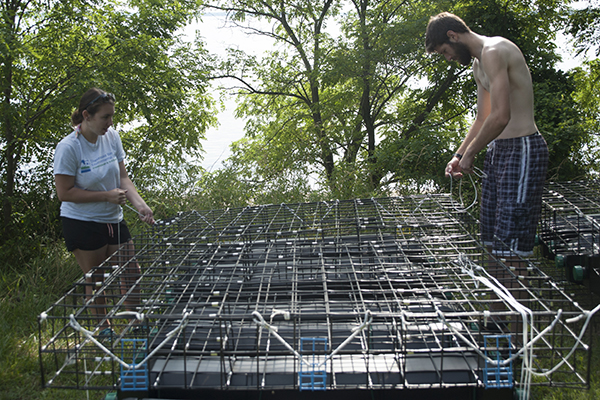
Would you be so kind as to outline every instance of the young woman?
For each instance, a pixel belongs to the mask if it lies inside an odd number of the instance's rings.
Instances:
[[[103,279],[98,276],[90,276],[90,271],[112,256],[110,264],[126,264],[128,269],[123,276],[129,277],[128,282],[122,282],[121,294],[126,293],[128,288],[140,273],[138,264],[133,260],[134,248],[128,228],[123,218],[122,206],[128,201],[137,209],[141,220],[150,224],[154,224],[153,213],[138,193],[127,173],[124,164],[125,153],[118,133],[112,128],[115,105],[114,95],[93,87],[81,96],[78,109],[73,112],[71,119],[74,130],[57,145],[54,162],[55,183],[58,197],[61,202],[61,217],[67,249],[73,253],[86,278],[86,294],[89,299],[95,288]],[[91,310],[100,320],[100,336],[112,336],[110,323],[106,318],[105,297],[97,297]]]

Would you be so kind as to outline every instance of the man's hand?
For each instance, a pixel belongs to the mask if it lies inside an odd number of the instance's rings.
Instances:
[[[460,166],[460,161],[458,157],[454,156],[451,160],[447,165],[445,171],[445,176],[448,177],[456,178],[460,178],[463,176],[461,167]]]
[[[461,158],[459,162],[459,166],[460,170],[464,173],[470,174],[473,173],[474,169],[474,157],[472,157],[465,153],[465,155]]]

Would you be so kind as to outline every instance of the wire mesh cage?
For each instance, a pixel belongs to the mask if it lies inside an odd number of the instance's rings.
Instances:
[[[95,284],[83,276],[69,292],[39,317],[40,357],[44,387],[122,390],[135,370],[146,371],[145,389],[156,397],[174,390],[198,391],[209,390],[299,390],[305,363],[325,369],[325,390],[367,389],[382,390],[466,387],[479,388],[487,386],[484,370],[499,363],[512,366],[515,387],[538,385],[586,387],[589,381],[589,347],[585,343],[586,312],[531,260],[519,259],[522,268],[514,268],[488,254],[477,239],[477,222],[446,193],[361,200],[272,205],[183,213],[157,224],[135,240],[136,254],[123,260],[108,260],[91,273],[102,278]],[[512,337],[491,349],[484,338],[491,333]],[[307,337],[324,341],[327,345],[317,351],[300,346]]]
[[[598,269],[600,269],[600,180],[590,181],[566,182],[551,182],[546,185],[543,197],[542,212],[539,237],[542,243],[545,255],[555,260],[556,266],[562,273],[563,278],[573,282],[581,282],[592,279],[590,287],[600,293],[600,278],[598,278]]]

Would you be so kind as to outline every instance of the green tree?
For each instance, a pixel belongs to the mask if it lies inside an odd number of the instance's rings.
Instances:
[[[0,142],[2,173],[3,243],[10,238],[18,240],[28,235],[42,234],[45,230],[26,232],[23,215],[28,210],[19,206],[18,199],[39,196],[56,205],[52,196],[53,178],[51,173],[52,155],[56,143],[70,131],[70,114],[77,105],[80,95],[91,86],[98,86],[117,95],[117,113],[115,121],[122,133],[124,145],[130,156],[129,169],[138,186],[147,187],[159,184],[158,173],[171,165],[185,165],[187,154],[199,155],[201,138],[208,124],[213,123],[212,102],[206,92],[206,76],[210,60],[199,42],[194,44],[184,43],[178,35],[178,30],[188,24],[197,14],[200,5],[196,0],[167,1],[157,0],[124,2],[74,1],[30,1],[6,0],[1,2],[0,41],[1,86]],[[35,171],[36,179],[30,176]]]
[[[587,134],[580,144],[579,158],[582,169],[588,176],[591,175],[597,177],[600,172],[600,109],[597,104],[600,104],[600,59],[596,59],[584,62],[581,66],[572,71],[570,75],[573,80],[575,88],[572,99],[581,111],[578,116],[578,120]]]
[[[343,33],[334,52],[333,67],[329,72],[332,80],[341,86],[345,92],[344,101],[337,106],[345,107],[341,115],[349,115],[353,119],[343,131],[351,131],[339,142],[345,152],[339,164],[341,170],[355,170],[357,177],[363,176],[363,186],[368,193],[402,180],[401,176],[389,172],[399,170],[398,164],[404,164],[401,157],[390,157],[399,141],[416,139],[416,132],[428,113],[439,103],[449,85],[458,78],[458,74],[452,73],[444,77],[444,82],[425,95],[417,86],[415,77],[423,74],[424,67],[428,62],[423,50],[422,29],[429,16],[430,10],[405,1],[382,2],[369,0],[354,0],[348,16],[341,23]],[[417,99],[418,107],[414,107],[414,103],[404,99]]]
[[[423,58],[422,44],[419,40],[427,15],[424,6],[415,20],[415,8],[402,1],[380,2],[366,0],[353,2],[281,2],[276,7],[269,2],[251,1],[222,2],[215,7],[229,12],[233,21],[239,24],[252,17],[266,19],[275,28],[251,31],[273,38],[279,47],[259,61],[236,50],[225,65],[222,77],[233,77],[240,82],[239,92],[244,97],[238,114],[249,117],[247,128],[249,140],[243,143],[246,153],[244,160],[253,165],[254,172],[263,176],[279,176],[287,171],[301,170],[308,174],[317,174],[334,195],[345,197],[378,190],[389,159],[378,154],[375,143],[390,132],[395,135],[396,114],[399,96],[408,94],[409,83]],[[422,123],[429,107],[433,108],[444,90],[438,90],[431,94],[431,101],[414,118],[417,123]],[[340,8],[351,4],[350,9],[339,15]],[[415,127],[408,127],[404,136],[410,136]],[[337,27],[343,31],[333,39]]]
[[[574,70],[572,75],[577,88],[574,94],[574,100],[583,110],[584,123],[587,127],[589,131],[596,135],[600,135],[600,109],[597,104],[600,104],[600,59],[595,59],[582,63],[584,64]]]
[[[413,185],[440,186],[448,183],[443,176],[443,167],[463,136],[473,116],[475,89],[470,69],[449,64],[439,57],[426,55],[423,48],[423,35],[429,16],[448,9],[461,15],[474,30],[485,35],[502,35],[517,43],[524,53],[536,79],[551,76],[557,59],[553,42],[555,32],[563,23],[563,0],[546,0],[532,4],[525,0],[507,3],[495,0],[447,2],[390,0],[383,2],[368,0],[352,0],[333,4],[296,1],[283,2],[239,1],[219,3],[219,8],[227,11],[234,22],[241,24],[256,17],[269,21],[267,29],[253,28],[252,32],[272,37],[277,48],[257,60],[237,50],[225,66],[223,76],[234,77],[242,83],[238,88],[243,99],[238,112],[248,118],[247,140],[241,142],[237,160],[244,160],[259,177],[279,176],[293,170],[317,175],[333,197],[350,197],[385,193],[394,188]],[[552,124],[544,125],[557,136],[577,134],[576,142],[581,142],[582,131],[574,125],[574,116],[556,114]],[[538,102],[542,114],[553,106],[546,102]],[[553,90],[568,90],[567,85]]]
[[[258,138],[249,151],[262,158],[254,167],[268,166],[264,171],[270,170],[267,174],[278,173],[282,166],[305,170],[308,165],[318,164],[328,178],[334,173],[334,149],[328,133],[330,120],[324,113],[324,90],[322,76],[330,40],[325,28],[331,17],[337,13],[337,0],[301,0],[277,3],[259,0],[213,2],[213,7],[227,12],[233,22],[240,24],[247,19],[253,18],[275,25],[272,30],[251,29],[253,32],[273,38],[275,42],[283,45],[281,49],[270,52],[260,61],[239,52],[232,52],[232,57],[224,64],[221,77],[229,77],[239,80],[241,93],[246,95],[245,101],[239,110],[240,115],[252,115],[247,128],[249,136]],[[267,151],[259,151],[267,145]],[[293,158],[284,154],[295,154]]]
[[[585,123],[584,114],[584,105],[576,100],[577,83],[572,74],[552,69],[541,69],[532,71],[534,82],[534,89],[536,113],[536,122],[548,144],[550,154],[547,179],[558,181],[580,179],[584,177],[590,172],[597,168],[597,162],[589,157],[589,148],[598,144],[597,139]]]
[[[457,128],[455,118],[465,114],[464,99],[458,98],[454,101],[448,101],[451,85],[460,88],[465,84],[464,76],[465,68],[441,66],[431,59],[423,49],[423,35],[426,23],[436,9],[445,10],[450,5],[443,2],[417,2],[401,1],[381,2],[363,0],[352,2],[354,6],[349,18],[343,23],[345,35],[343,39],[349,49],[347,57],[357,67],[350,75],[350,80],[358,83],[351,96],[361,100],[356,107],[361,122],[355,138],[363,137],[353,148],[362,148],[363,170],[360,175],[368,177],[367,189],[372,193],[382,189],[410,183],[424,184],[439,174],[437,166],[441,162],[444,147],[439,145],[446,142],[452,137],[448,133]],[[439,131],[430,125],[433,119],[438,127],[445,125],[445,130]],[[424,77],[431,83],[427,86]],[[443,114],[435,110],[444,110]]]
[[[596,177],[600,170],[600,166],[598,162],[600,151],[600,115],[598,104],[600,97],[600,42],[600,3],[596,0],[590,0],[584,8],[570,10],[566,32],[572,36],[575,54],[587,58],[582,65],[571,71],[572,81],[575,87],[572,98],[580,111],[579,120],[583,128],[589,134],[580,144],[580,169],[587,174],[594,171]]]
[[[574,38],[575,49],[578,54],[586,54],[592,51],[596,57],[600,56],[600,30],[599,26],[600,18],[600,5],[598,0],[588,0],[586,7],[579,9],[574,9],[570,11],[566,31]]]

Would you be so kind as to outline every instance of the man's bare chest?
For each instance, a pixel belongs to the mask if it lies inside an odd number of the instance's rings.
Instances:
[[[474,77],[477,83],[482,86],[485,90],[489,92],[490,90],[490,82],[489,78],[481,66],[480,63],[475,63],[473,66],[473,71]]]

